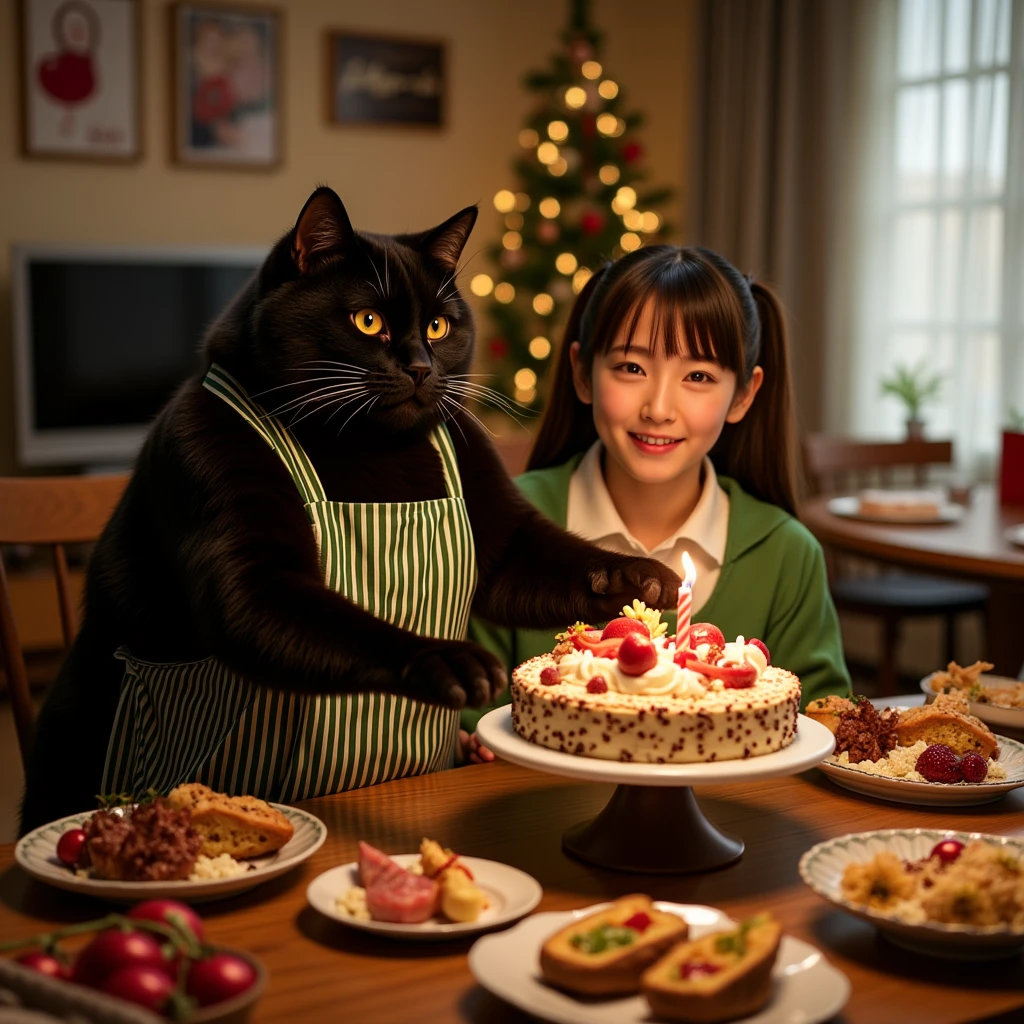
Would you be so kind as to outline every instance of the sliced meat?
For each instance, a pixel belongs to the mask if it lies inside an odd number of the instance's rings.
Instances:
[[[398,871],[386,870],[377,876],[374,882],[366,887],[367,905],[372,918],[378,921],[412,924],[425,921],[435,913],[439,897],[439,887],[436,882],[423,876],[413,875],[394,864]]]
[[[359,865],[361,880],[364,887],[368,887],[373,884],[377,877],[389,868],[395,868],[402,870],[399,866],[380,850],[361,840],[359,846]]]

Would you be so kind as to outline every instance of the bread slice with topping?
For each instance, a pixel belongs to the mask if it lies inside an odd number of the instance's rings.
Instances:
[[[237,859],[256,857],[278,850],[290,840],[295,830],[287,816],[260,799],[251,796],[229,797],[199,783],[188,783],[173,789],[167,799],[174,808],[190,810],[193,827],[205,838],[200,853],[210,857],[226,853]]]
[[[856,706],[852,700],[835,695],[831,695],[808,702],[805,710],[806,716],[826,726],[834,735],[838,729],[842,714],[846,711],[853,710]]]
[[[928,744],[946,744],[959,755],[974,751],[984,758],[999,757],[999,748],[995,735],[981,720],[967,713],[968,704],[962,693],[938,695],[932,704],[907,709],[901,712],[896,728],[898,741],[901,746],[911,746],[922,739]]]
[[[708,1024],[751,1015],[768,1003],[773,991],[772,970],[781,940],[781,927],[769,913],[746,920],[735,930],[705,936],[693,941],[678,944],[644,973],[641,982],[642,991],[656,1017],[676,1021],[689,1021]]]
[[[619,898],[608,908],[576,920],[553,935],[543,944],[540,955],[540,967],[545,980],[562,989],[582,995],[611,995],[637,993],[642,973],[672,945],[686,938],[688,931],[687,922],[679,916],[656,909],[649,896],[636,894]]]

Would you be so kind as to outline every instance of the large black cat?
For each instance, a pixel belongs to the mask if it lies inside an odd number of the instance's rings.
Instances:
[[[183,662],[213,656],[244,677],[272,688],[310,693],[387,692],[453,708],[487,703],[506,684],[504,669],[491,654],[471,642],[434,640],[393,626],[325,587],[310,524],[295,485],[281,461],[244,419],[202,385],[202,374],[184,383],[154,423],[122,501],[96,547],[89,569],[82,629],[40,714],[21,821],[24,829],[94,804],[125,668],[112,654],[122,644],[150,662]],[[635,596],[659,606],[674,599],[677,578],[658,562],[605,552],[553,526],[519,495],[485,434],[460,404],[474,349],[473,318],[456,285],[457,264],[478,212],[471,206],[430,231],[391,237],[355,232],[335,192],[319,187],[259,271],[204,339],[205,363],[222,365],[269,412],[279,411],[315,467],[330,502],[421,502],[446,496],[441,460],[429,434],[444,419],[454,442],[480,572],[473,611],[498,623],[543,628],[579,619],[605,620]]]

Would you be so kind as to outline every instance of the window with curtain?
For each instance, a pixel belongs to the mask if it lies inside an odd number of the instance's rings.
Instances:
[[[882,396],[879,382],[901,364],[942,376],[941,393],[923,409],[927,437],[953,437],[959,466],[987,476],[999,451],[1000,433],[1012,407],[1024,411],[1024,0],[896,0],[880,7],[871,59],[864,153],[860,153],[858,247],[859,283],[854,297],[858,324],[850,361],[853,383],[848,425],[861,434],[901,436],[905,411],[896,399]]]

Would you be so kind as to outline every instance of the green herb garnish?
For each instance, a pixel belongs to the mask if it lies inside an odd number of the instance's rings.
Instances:
[[[620,948],[631,945],[637,939],[638,931],[632,928],[608,924],[604,924],[588,932],[575,935],[570,939],[571,944],[582,953],[589,954],[598,954],[610,949]]]

